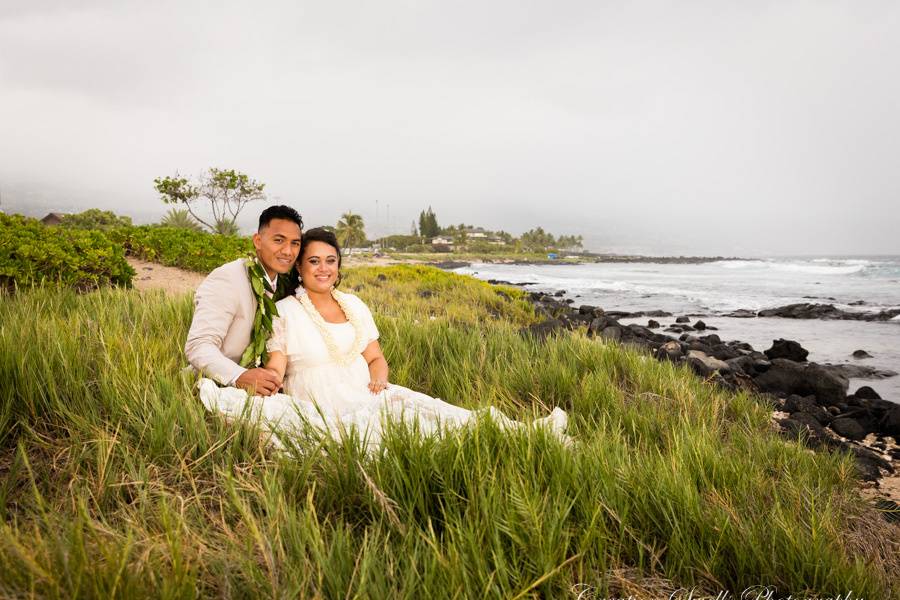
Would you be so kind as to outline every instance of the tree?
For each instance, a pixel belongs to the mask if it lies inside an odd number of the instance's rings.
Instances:
[[[380,241],[383,248],[391,248],[402,251],[405,250],[411,246],[420,244],[420,238],[415,235],[392,235],[383,237]]]
[[[335,229],[335,233],[341,246],[348,249],[362,245],[366,240],[366,235],[364,229],[364,224],[362,216],[351,212],[347,212],[342,215]]]
[[[415,220],[413,221],[411,225],[410,235],[413,236],[417,236],[419,235]]]
[[[429,206],[428,210],[420,212],[419,221],[419,231],[420,235],[426,238],[432,238],[440,235],[440,228],[437,222],[435,214],[430,206]]]
[[[110,211],[104,211],[96,208],[92,208],[76,214],[66,215],[62,218],[60,225],[66,227],[74,229],[87,229],[108,230],[118,227],[131,226],[132,222],[131,218],[126,216],[119,216]]]
[[[583,249],[583,239],[581,235],[575,235],[567,236],[563,235],[558,238],[557,244],[560,249]]]
[[[163,202],[169,204],[182,204],[194,219],[207,227],[210,231],[215,232],[236,230],[235,222],[238,215],[248,202],[265,199],[264,185],[233,169],[225,170],[210,168],[208,172],[202,176],[196,184],[181,176],[176,172],[175,177],[154,178],[154,185]],[[193,209],[193,205],[198,201],[208,201],[213,217],[211,222],[201,219]]]
[[[166,214],[160,222],[160,225],[168,227],[197,230],[202,229],[199,223],[191,216],[187,210],[172,208]]]
[[[541,251],[555,246],[556,242],[553,235],[544,231],[542,227],[537,227],[522,234],[521,239],[522,245],[527,249],[534,251]]]

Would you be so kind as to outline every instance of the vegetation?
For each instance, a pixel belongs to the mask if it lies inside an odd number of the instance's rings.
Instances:
[[[348,212],[343,214],[337,224],[335,231],[336,236],[341,247],[348,250],[351,248],[360,246],[366,242],[366,237],[363,218],[359,215],[351,212]]]
[[[31,286],[43,281],[57,283],[83,291],[107,285],[130,286],[135,273],[126,261],[122,247],[101,231],[62,227],[46,227],[37,220],[17,215],[0,214],[0,288],[8,288]]]
[[[429,206],[428,210],[420,212],[418,229],[420,235],[425,238],[432,238],[440,235],[441,230],[437,222],[436,216],[431,207]]]
[[[489,231],[463,223],[443,227],[439,226],[434,212],[431,207],[419,214],[418,233],[414,222],[409,236],[392,235],[382,239],[381,243],[384,248],[404,252],[445,252],[479,254],[504,254],[545,253],[549,251],[577,251],[583,249],[583,238],[579,235],[564,235],[557,238],[540,227],[527,231],[519,239],[504,231]],[[431,241],[438,236],[448,237],[452,243],[432,245]]]
[[[265,199],[264,189],[265,185],[250,178],[245,174],[231,169],[222,169],[212,168],[198,180],[195,184],[177,173],[172,177],[154,178],[154,186],[164,203],[182,205],[196,221],[204,225],[212,232],[229,235],[237,233],[236,218],[248,202]],[[197,201],[206,201],[212,214],[212,221],[203,220],[194,210],[193,206]]]
[[[152,226],[141,226],[116,230],[110,234],[115,240],[123,246],[128,254],[147,260],[194,271],[207,272],[225,263],[243,256],[253,255],[252,241],[247,237],[216,235],[190,229]]]
[[[551,234],[544,231],[542,227],[537,227],[522,234],[520,238],[521,244],[525,249],[532,251],[539,251],[548,249],[567,248],[582,248],[582,236],[561,236],[557,239]]]
[[[166,227],[180,228],[201,231],[202,227],[190,214],[186,209],[181,209],[171,208],[160,222],[160,225]]]
[[[213,233],[225,236],[240,236],[240,229],[234,221],[229,219],[218,219],[214,226]]]
[[[69,228],[91,230],[108,230],[120,227],[127,227],[132,225],[132,221],[130,217],[117,215],[111,211],[104,211],[96,208],[92,208],[76,214],[71,214],[63,216],[60,225]]]
[[[511,416],[527,420],[558,404],[569,411],[573,445],[567,448],[541,432],[503,434],[488,420],[457,435],[425,439],[401,428],[391,432],[382,453],[366,457],[356,444],[301,439],[285,453],[274,451],[257,425],[205,413],[182,372],[181,349],[191,317],[191,299],[109,289],[85,295],[49,288],[0,297],[0,593],[9,597],[291,597],[426,598],[667,596],[678,587],[697,588],[693,597],[762,584],[777,587],[778,596],[832,596],[852,590],[854,597],[898,599],[898,528],[870,514],[855,492],[851,459],[808,452],[801,444],[782,441],[770,430],[768,411],[747,396],[728,394],[671,365],[575,334],[538,342],[517,332],[536,318],[519,293],[423,267],[350,270],[343,287],[356,290],[374,309],[394,381],[467,407],[497,406]]]

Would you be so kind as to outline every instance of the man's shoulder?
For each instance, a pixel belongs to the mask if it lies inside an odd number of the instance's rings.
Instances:
[[[221,265],[210,272],[207,276],[204,282],[235,281],[239,281],[243,279],[248,279],[245,259],[241,258]]]
[[[200,285],[198,289],[198,293],[206,291],[207,292],[218,293],[225,288],[236,288],[248,292],[250,291],[249,278],[247,274],[245,259],[237,259],[237,260],[224,264],[211,271]]]
[[[245,277],[247,273],[246,260],[245,258],[239,258],[235,260],[221,265],[209,273],[209,276],[217,275],[220,276],[225,275],[234,277],[239,274]]]

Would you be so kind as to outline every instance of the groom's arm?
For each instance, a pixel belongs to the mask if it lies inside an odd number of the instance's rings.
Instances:
[[[199,286],[195,295],[195,311],[185,346],[186,357],[192,366],[223,385],[231,385],[247,370],[223,354],[224,341],[239,308],[239,300],[225,269],[215,269]]]

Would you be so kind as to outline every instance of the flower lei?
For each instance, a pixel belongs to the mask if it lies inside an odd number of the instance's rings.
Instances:
[[[268,358],[266,343],[273,333],[273,317],[279,316],[275,302],[287,296],[292,283],[296,284],[296,279],[292,280],[293,271],[288,276],[278,275],[276,289],[273,290],[267,278],[265,268],[256,256],[246,259],[247,269],[252,291],[257,302],[257,307],[252,330],[250,344],[242,354],[239,365],[246,368],[256,367],[267,362]],[[266,292],[272,293],[271,298]]]
[[[348,300],[348,294],[332,289],[331,294],[342,310],[355,331],[355,339],[349,350],[345,353],[341,353],[325,321],[313,304],[305,290],[301,286],[295,295],[321,334],[330,355],[334,361],[343,366],[349,366],[362,352],[368,344],[364,336],[364,328],[357,314],[352,309]]]

